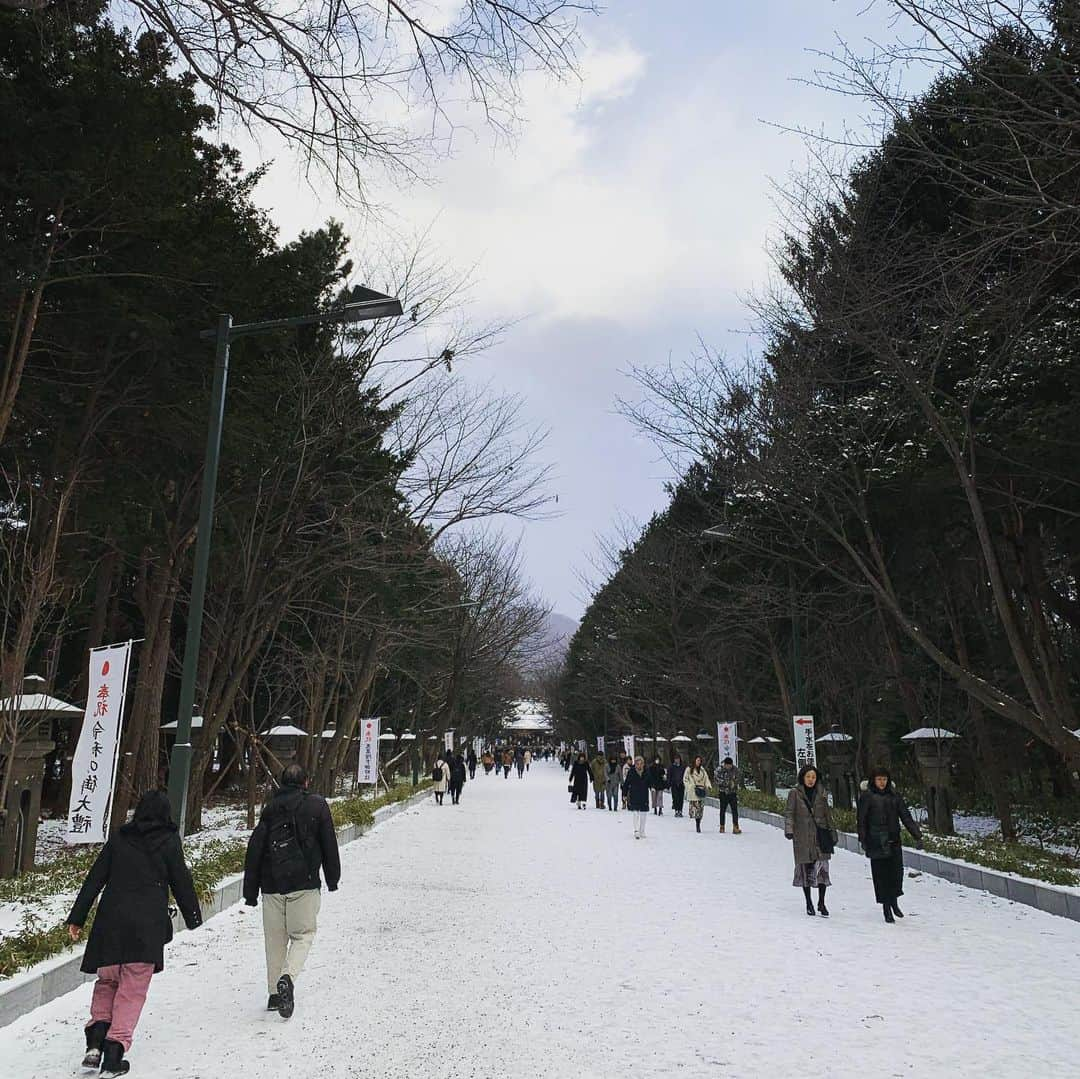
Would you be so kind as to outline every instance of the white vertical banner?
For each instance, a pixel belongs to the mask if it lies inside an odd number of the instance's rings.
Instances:
[[[629,758],[634,759],[635,751],[634,735],[623,735],[624,750]]]
[[[65,841],[69,844],[103,843],[107,838],[122,730],[123,712],[132,641],[123,644],[94,649],[90,654],[89,665],[88,696],[80,738],[72,762],[72,784]]]
[[[577,741],[577,745],[579,752],[585,752],[587,747],[587,743],[583,738]]]
[[[735,766],[738,767],[738,753],[737,722],[726,723],[717,722],[718,763],[720,763],[727,757],[731,757]]]
[[[816,750],[814,724],[813,716],[793,716],[794,752],[797,771],[807,765],[816,765]]]
[[[473,750],[477,757],[481,756],[483,749],[483,740],[479,737],[475,737],[473,740]]]
[[[444,733],[444,749],[448,752],[452,752],[454,741],[454,730],[449,730]]]
[[[604,737],[600,734],[596,739],[597,751],[602,754],[604,751]]]
[[[372,717],[361,720],[359,761],[357,784],[373,784],[378,782],[380,717]]]

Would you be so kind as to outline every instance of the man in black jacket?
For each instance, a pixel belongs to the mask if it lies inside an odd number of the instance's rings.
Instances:
[[[269,992],[268,1010],[277,1010],[284,1019],[293,1014],[295,983],[314,940],[321,899],[320,867],[325,874],[328,890],[336,891],[340,878],[340,862],[335,828],[326,799],[307,791],[308,778],[303,768],[293,763],[283,770],[279,786],[264,807],[258,824],[250,837],[245,861],[244,898],[247,906],[256,906],[260,889],[263,896],[263,922]]]

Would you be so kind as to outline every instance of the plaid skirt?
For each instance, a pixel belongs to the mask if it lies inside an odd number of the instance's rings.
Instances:
[[[688,814],[690,819],[697,820],[702,820],[704,805],[703,801],[691,800],[688,804]]]
[[[796,864],[794,873],[793,886],[802,888],[807,887],[824,887],[831,886],[831,881],[829,873],[829,858],[823,858],[814,863]]]

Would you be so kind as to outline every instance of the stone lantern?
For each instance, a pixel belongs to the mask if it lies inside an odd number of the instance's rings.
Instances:
[[[749,740],[746,744],[750,751],[754,772],[756,785],[760,791],[769,795],[775,795],[776,787],[776,771],[779,758],[777,747],[781,739],[762,735]]]
[[[948,835],[954,834],[953,815],[953,800],[951,788],[952,743],[960,737],[956,733],[942,728],[921,728],[904,736],[901,740],[914,748],[924,786],[927,811],[927,826],[931,831]]]
[[[855,754],[852,737],[842,732],[837,724],[833,724],[829,732],[815,741],[820,748],[829,782],[829,788],[834,808],[850,809],[856,798]]]
[[[51,732],[53,718],[75,718],[83,710],[47,694],[45,679],[31,674],[25,678],[21,694],[0,701],[0,710],[5,728],[17,732],[13,747],[8,740],[0,740],[0,772],[10,767],[10,779],[5,803],[0,809],[0,878],[13,877],[33,868],[40,811],[45,759],[54,747]]]
[[[281,722],[268,730],[262,733],[262,737],[270,751],[280,764],[283,769],[296,760],[299,744],[299,738],[307,738],[307,732],[292,724],[290,715],[282,716]]]

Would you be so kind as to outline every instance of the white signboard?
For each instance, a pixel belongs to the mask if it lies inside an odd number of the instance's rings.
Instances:
[[[816,765],[816,751],[814,725],[813,716],[793,716],[793,722],[795,762],[797,771],[807,765]]]
[[[624,735],[623,738],[625,752],[629,758],[634,759],[634,735]]]
[[[596,740],[597,750],[601,755],[604,751],[604,736],[597,736]]]
[[[446,751],[451,752],[453,749],[454,733],[452,729],[444,733],[444,747]]]
[[[475,737],[473,740],[473,750],[477,757],[481,756],[483,749],[483,740],[479,737]]]
[[[362,784],[366,783],[373,784],[378,782],[379,747],[380,720],[378,717],[366,718],[361,721],[359,762],[358,769],[358,783]]]
[[[125,644],[95,649],[90,653],[87,703],[80,737],[72,763],[72,785],[65,841],[69,844],[104,843],[107,837],[122,729],[123,710],[132,641]]]
[[[587,744],[585,740],[581,739],[583,740],[578,740],[577,744],[579,752],[585,752]]]
[[[731,757],[734,764],[738,768],[737,724],[733,722],[729,723],[721,723],[717,722],[718,762],[722,762],[727,757]]]

